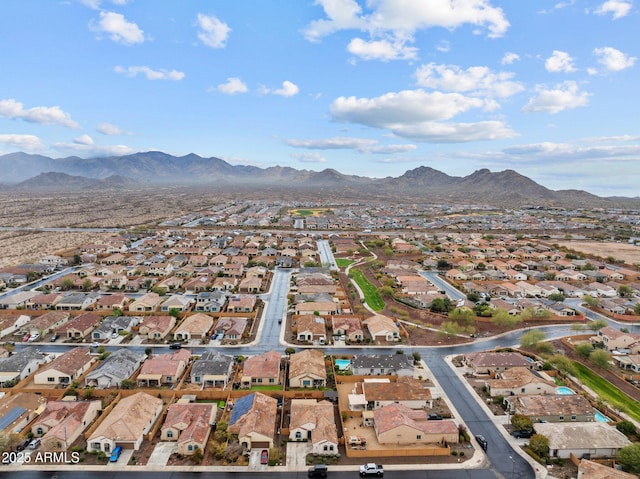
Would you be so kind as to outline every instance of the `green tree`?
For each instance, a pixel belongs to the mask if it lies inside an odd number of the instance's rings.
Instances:
[[[595,350],[590,342],[585,341],[583,342],[579,342],[574,344],[574,349],[577,354],[585,359],[589,357],[589,355]]]
[[[478,303],[482,299],[479,292],[475,291],[470,291],[466,296],[468,300],[474,303]]]
[[[553,301],[560,302],[564,301],[567,298],[561,293],[553,293],[549,295],[548,298],[549,299]]]
[[[85,278],[82,283],[82,287],[83,291],[90,291],[92,288],[93,290],[93,285],[92,281],[88,278]]]
[[[619,450],[617,454],[617,458],[618,462],[622,464],[626,471],[636,474],[640,472],[640,443],[633,443],[632,445],[626,446]]]
[[[520,317],[516,315],[510,315],[507,310],[502,309],[498,309],[493,312],[491,322],[497,326],[504,327],[510,327],[514,326],[521,321]]]
[[[124,315],[123,310],[119,308],[115,308],[111,311],[110,316],[112,316],[119,317]]]
[[[521,347],[526,348],[535,348],[538,344],[546,339],[546,335],[544,332],[537,330],[533,330],[523,333],[520,339],[520,343]]]
[[[581,298],[583,302],[584,302],[590,307],[597,307],[599,304],[599,299],[587,294],[588,295],[585,295]]]
[[[561,354],[555,354],[549,359],[549,363],[553,365],[557,369],[562,372],[567,374],[574,375],[575,373],[575,367],[573,363],[570,359],[565,356]]]
[[[622,297],[629,298],[633,296],[633,291],[631,287],[627,285],[620,285],[617,291],[619,296]]]
[[[121,381],[120,386],[123,389],[133,389],[135,386],[135,381],[134,381],[130,379],[126,378]]]
[[[512,426],[517,430],[533,430],[533,425],[532,420],[528,416],[521,414],[514,414],[510,420]]]
[[[597,331],[607,326],[607,324],[606,320],[602,319],[596,319],[586,324],[587,328],[594,331]]]
[[[73,279],[69,277],[66,277],[61,280],[60,284],[60,288],[64,291],[68,291],[74,288],[74,283]]]
[[[610,362],[611,358],[610,354],[606,351],[602,349],[597,349],[592,352],[589,356],[589,360],[594,364],[599,367],[606,369],[610,368]]]
[[[179,316],[180,312],[181,311],[177,308],[170,308],[169,311],[169,316],[176,318]]]
[[[631,421],[627,420],[622,420],[616,424],[616,428],[621,432],[627,436],[632,436],[636,435],[636,428],[635,426]]]
[[[451,301],[448,297],[443,297],[445,298],[439,297],[441,298],[435,298],[432,302],[430,308],[431,312],[444,313],[448,313],[453,307]]]
[[[635,305],[634,312],[636,315],[640,315],[640,302],[639,302]]]
[[[443,259],[439,259],[437,262],[437,269],[442,270],[446,269],[450,269],[451,266],[449,262]]]
[[[547,457],[549,452],[549,440],[546,436],[538,434],[534,434],[529,441],[529,446],[534,453],[538,456],[542,458]]]
[[[470,325],[474,323],[476,317],[474,311],[468,308],[465,307],[461,308],[456,308],[448,313],[450,319],[462,325]]]
[[[387,298],[393,297],[394,292],[393,288],[392,288],[388,286],[383,286],[378,288],[378,292],[380,296]]]

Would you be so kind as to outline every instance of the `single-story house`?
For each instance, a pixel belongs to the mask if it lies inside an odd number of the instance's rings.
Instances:
[[[34,374],[34,384],[39,385],[47,385],[52,386],[61,385],[65,386],[80,378],[81,375],[88,370],[94,360],[90,353],[90,348],[76,347],[66,352],[41,368]]]
[[[205,451],[207,442],[212,429],[211,425],[215,422],[217,410],[217,406],[213,404],[182,403],[180,401],[169,406],[165,420],[161,429],[161,441],[176,441],[178,445],[178,454],[187,455],[192,455],[199,449],[203,452]]]
[[[104,388],[119,387],[122,380],[131,378],[144,359],[146,355],[134,351],[128,348],[121,348],[106,358],[94,369],[85,376],[85,385],[89,387],[96,387],[100,389]]]
[[[269,396],[256,392],[239,398],[235,403],[228,426],[228,431],[233,434],[237,434],[239,442],[245,450],[250,450],[254,448],[269,448],[273,447],[276,430],[277,406],[277,400]]]
[[[80,435],[95,419],[102,408],[101,400],[85,401],[58,401],[48,401],[45,409],[31,426],[32,436],[41,438],[41,446],[44,451],[66,451]]]
[[[321,456],[326,455],[334,455],[338,454],[338,443],[337,430],[334,417],[334,404],[328,401],[318,401],[314,399],[293,399],[291,402],[290,414],[289,439],[292,441],[301,441],[305,440],[312,444],[312,454]]]
[[[234,358],[229,355],[224,355],[218,351],[205,351],[193,364],[190,373],[190,379],[193,384],[199,384],[204,388],[209,387],[225,389],[231,377],[234,363]]]
[[[143,392],[139,392],[127,397],[122,398],[87,439],[87,448],[88,452],[97,451],[109,454],[116,446],[120,446],[124,449],[130,449],[139,450],[145,435],[149,432],[160,415],[163,408],[163,400]]]
[[[374,429],[379,443],[399,445],[428,444],[457,443],[459,439],[459,432],[458,427],[453,420],[428,421],[428,413],[423,410],[411,409],[401,404],[392,403],[373,411],[374,423]]]
[[[534,430],[536,434],[541,434],[549,439],[549,456],[554,457],[568,459],[572,454],[579,458],[615,457],[620,449],[631,444],[625,435],[612,426],[598,422],[588,423],[534,423]]]
[[[291,388],[322,387],[326,386],[327,375],[323,351],[312,349],[307,349],[297,353],[291,354],[289,361],[289,384]]]

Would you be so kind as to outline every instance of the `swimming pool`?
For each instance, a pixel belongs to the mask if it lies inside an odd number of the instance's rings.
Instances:
[[[595,410],[595,412],[594,417],[597,422],[607,423],[610,422],[610,419],[597,410]]]
[[[572,395],[576,393],[570,388],[565,386],[561,386],[556,389],[556,394],[561,395]]]
[[[337,366],[339,370],[345,370],[350,368],[350,364],[351,364],[350,360],[346,359],[336,359],[335,361],[335,365]]]

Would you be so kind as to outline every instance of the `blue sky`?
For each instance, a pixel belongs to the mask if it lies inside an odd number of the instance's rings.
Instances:
[[[4,0],[0,28],[0,153],[22,151],[57,157],[89,157],[157,150],[179,155],[191,153],[222,158],[230,163],[318,170],[333,168],[343,173],[374,177],[397,176],[419,166],[429,166],[451,175],[465,176],[480,168],[515,170],[552,189],[583,189],[599,195],[640,196],[639,49],[640,9],[636,0],[303,0],[288,1],[260,0]]]

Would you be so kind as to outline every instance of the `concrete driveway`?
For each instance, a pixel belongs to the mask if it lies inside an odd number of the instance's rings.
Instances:
[[[165,466],[170,458],[171,454],[177,452],[177,442],[159,442],[155,447],[147,463],[149,465]]]

